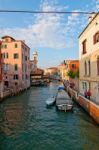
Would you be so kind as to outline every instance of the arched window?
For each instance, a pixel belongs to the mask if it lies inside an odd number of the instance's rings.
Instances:
[[[86,60],[84,66],[85,71],[85,75],[87,75],[87,65]]]
[[[82,43],[82,54],[86,54],[87,52],[86,48],[86,44],[87,40],[85,39]]]
[[[95,44],[99,42],[99,31],[96,33],[95,34],[93,38],[93,43]]]
[[[88,62],[89,73],[89,77],[91,72],[90,60]]]
[[[97,58],[97,75],[99,75],[99,55]]]

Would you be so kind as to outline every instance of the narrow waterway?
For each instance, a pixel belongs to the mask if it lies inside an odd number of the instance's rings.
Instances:
[[[4,101],[0,104],[0,150],[99,150],[99,128],[94,122],[78,105],[74,104],[74,108],[73,112],[62,112],[56,111],[55,107],[47,108],[45,102],[48,97],[56,94],[57,90],[58,83],[52,83],[47,87],[31,87],[30,89],[18,96],[9,98]]]

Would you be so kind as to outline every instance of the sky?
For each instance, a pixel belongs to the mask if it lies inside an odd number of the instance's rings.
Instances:
[[[89,15],[81,14],[76,13],[76,14],[70,13],[72,14],[35,14],[13,13],[1,13],[0,11],[0,38],[3,36],[7,35],[11,36],[17,40],[25,40],[26,44],[30,47],[30,57],[32,60],[32,55],[34,51],[38,51],[38,66],[42,68],[46,68],[59,65],[59,64],[63,62],[63,60],[72,59],[79,59],[79,42],[78,37],[88,23],[88,19]],[[78,11],[99,12],[99,0],[0,0],[0,10],[22,10],[43,11],[69,11],[73,12],[73,11],[77,12]]]

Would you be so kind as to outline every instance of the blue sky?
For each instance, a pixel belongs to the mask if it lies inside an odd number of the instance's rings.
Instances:
[[[33,51],[37,50],[38,51],[39,59],[39,67],[45,68],[47,67],[56,66],[61,63],[64,59],[78,59],[79,55],[79,48],[78,37],[84,28],[88,23],[88,15],[70,14],[31,14],[11,13],[0,13],[0,37],[7,35],[13,36],[16,39],[20,39],[25,40],[28,45],[31,49],[30,56],[32,60],[32,55]],[[32,10],[39,11],[37,10],[46,11],[88,11],[92,12],[95,11],[99,11],[99,0],[0,0],[0,9],[17,10]]]

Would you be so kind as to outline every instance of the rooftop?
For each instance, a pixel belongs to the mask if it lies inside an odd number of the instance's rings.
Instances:
[[[99,12],[96,14],[95,15],[93,18],[84,29],[81,33],[78,38],[80,38],[80,37],[89,26],[93,21],[99,14]]]

